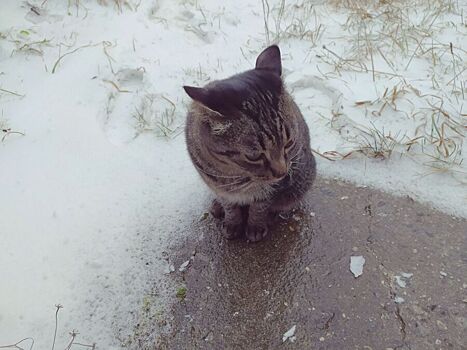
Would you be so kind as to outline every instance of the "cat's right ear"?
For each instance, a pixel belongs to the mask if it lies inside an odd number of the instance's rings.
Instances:
[[[273,72],[280,76],[281,76],[282,72],[281,59],[281,53],[279,47],[276,45],[272,45],[267,48],[261,52],[259,56],[257,57],[255,69],[268,70]]]
[[[209,91],[205,88],[187,86],[183,86],[183,88],[188,95],[195,101],[201,104],[205,107],[214,112],[220,115],[222,114],[220,110],[219,102],[217,98]]]

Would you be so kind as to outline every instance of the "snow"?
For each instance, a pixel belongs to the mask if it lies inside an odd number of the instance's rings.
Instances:
[[[167,264],[163,253],[170,243],[177,240],[188,225],[205,211],[210,196],[192,167],[185,148],[182,129],[188,99],[181,88],[184,84],[197,86],[251,68],[257,55],[265,45],[262,2],[250,0],[232,2],[202,1],[106,1],[89,0],[73,1],[47,0],[25,2],[3,0],[0,11],[0,124],[2,129],[20,132],[25,134],[0,132],[0,187],[0,345],[13,343],[25,337],[34,337],[36,349],[50,348],[54,326],[55,304],[61,304],[57,348],[64,348],[72,329],[79,329],[78,340],[83,343],[97,343],[99,348],[116,349],[129,340],[148,300],[154,308],[164,310],[176,292],[165,275]],[[464,64],[444,53],[434,68],[426,57],[415,57],[405,70],[415,46],[411,46],[405,57],[390,56],[393,68],[375,54],[374,69],[402,74],[407,85],[390,75],[378,74],[373,82],[372,71],[361,73],[342,69],[338,72],[329,63],[334,56],[328,50],[344,57],[356,34],[344,28],[349,14],[314,1],[303,7],[290,7],[279,28],[300,19],[305,10],[316,11],[309,23],[311,32],[317,33],[318,23],[323,25],[319,35],[310,39],[282,38],[280,43],[286,82],[309,123],[313,149],[337,161],[317,157],[320,174],[345,179],[400,195],[406,195],[452,214],[467,217],[466,162],[438,171],[427,165],[433,152],[431,144],[416,144],[407,153],[405,143],[414,137],[428,115],[431,93],[444,98],[443,108],[455,119],[465,113],[463,95],[450,93],[465,80]],[[455,53],[465,48],[466,35],[457,30],[461,17],[451,11],[436,18],[435,44],[453,42]],[[371,150],[356,151],[364,141],[361,130],[369,130],[374,127],[403,141],[396,145],[390,157],[371,157]],[[386,88],[390,93],[395,85],[406,90],[382,109]],[[466,154],[462,137],[452,132],[450,140],[460,147],[460,161]],[[271,41],[275,25],[272,10],[269,21]],[[338,156],[354,152],[344,160]],[[159,297],[153,298],[155,288]]]

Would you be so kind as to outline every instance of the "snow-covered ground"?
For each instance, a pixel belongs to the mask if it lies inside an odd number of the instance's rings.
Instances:
[[[165,249],[191,217],[194,221],[204,212],[209,196],[187,158],[182,131],[187,101],[181,85],[198,85],[252,68],[257,54],[270,42],[280,42],[286,81],[309,123],[313,149],[320,153],[318,164],[321,175],[336,176],[398,194],[410,196],[451,214],[467,217],[467,168],[465,161],[467,37],[467,4],[458,0],[416,0],[370,5],[371,1],[291,1],[111,0],[42,0],[32,1],[3,0],[0,5],[0,238],[0,347],[27,337],[35,338],[34,350],[52,347],[55,323],[55,304],[61,304],[56,346],[63,349],[70,340],[69,331],[79,329],[78,342],[89,344],[96,342],[101,349],[118,348],[123,342],[128,345],[145,308],[161,316],[175,290],[164,277]]]

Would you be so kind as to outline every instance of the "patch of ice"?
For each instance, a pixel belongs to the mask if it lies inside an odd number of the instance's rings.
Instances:
[[[405,300],[405,299],[401,297],[397,296],[396,296],[394,300],[396,304],[400,304],[406,301]]]
[[[396,275],[395,277],[396,283],[400,286],[398,287],[405,288],[406,286],[406,281],[402,278],[401,277],[401,276]]]
[[[175,266],[172,264],[168,264],[170,265],[167,265],[164,271],[165,274],[169,274],[175,271]]]
[[[293,325],[288,331],[283,334],[282,341],[284,342],[288,340],[289,339],[292,343],[295,339],[294,335],[296,330],[296,325]]]
[[[190,264],[190,260],[188,260],[186,261],[180,265],[179,269],[177,269],[181,272],[185,271],[189,265]]]
[[[351,256],[350,259],[350,271],[354,274],[355,278],[359,277],[363,272],[363,267],[365,263],[365,258],[362,256]]]
[[[394,277],[399,287],[404,288],[407,286],[407,282],[413,275],[413,273],[409,273],[401,272],[401,275],[395,275]]]

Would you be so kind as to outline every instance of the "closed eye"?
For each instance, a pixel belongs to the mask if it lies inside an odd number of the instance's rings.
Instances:
[[[257,164],[261,162],[263,162],[263,156],[262,154],[256,155],[246,155],[245,153],[245,158],[248,162]]]
[[[231,151],[228,150],[224,151],[212,151],[215,153],[219,155],[221,155],[227,157],[232,157],[237,155],[240,154],[240,153],[236,151]]]

